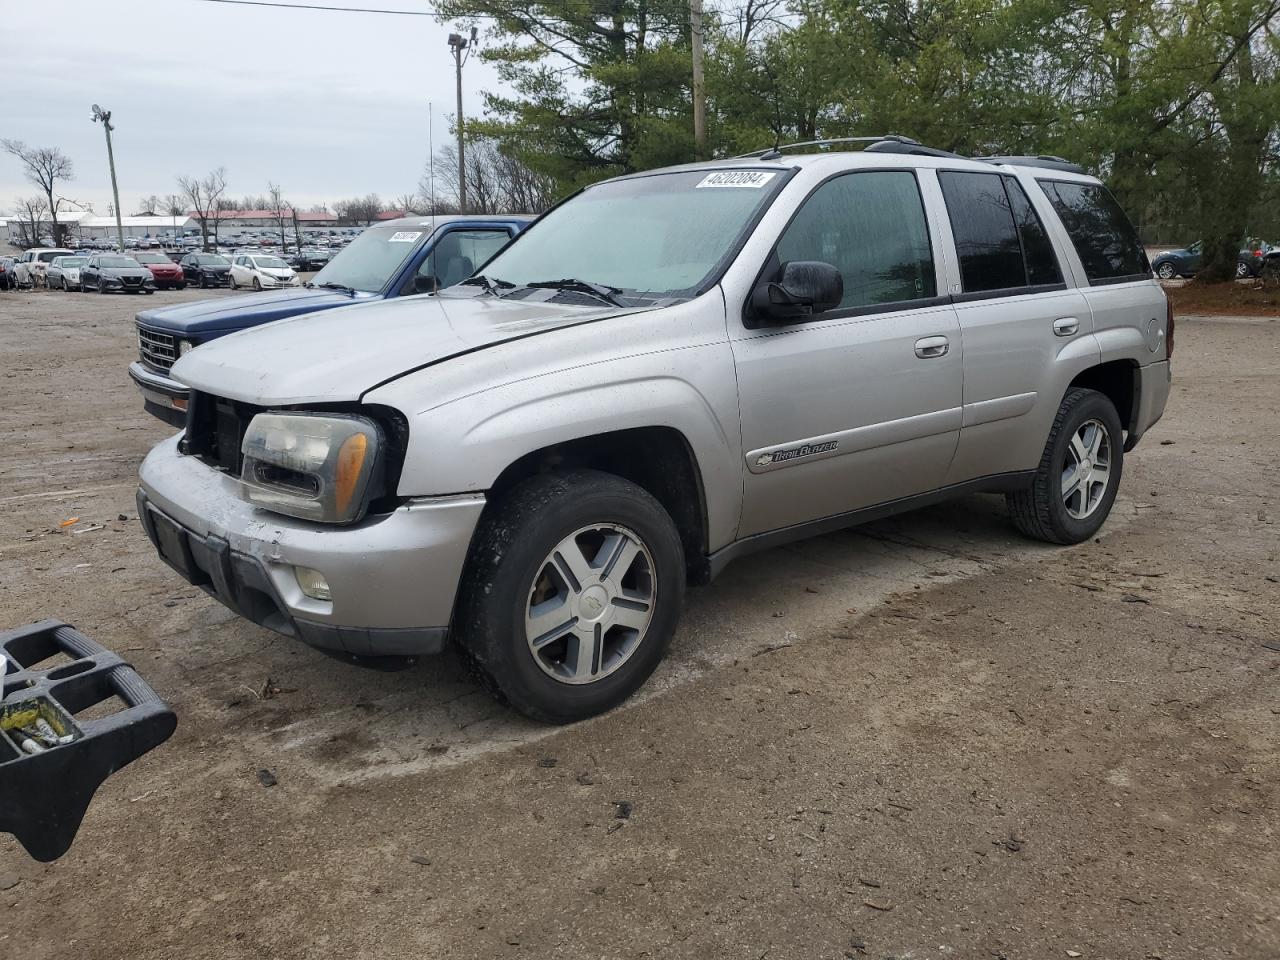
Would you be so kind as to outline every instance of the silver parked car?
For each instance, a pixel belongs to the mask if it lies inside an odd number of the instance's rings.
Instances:
[[[973,492],[1004,492],[1016,527],[1036,539],[1067,545],[1093,537],[1107,518],[1121,482],[1124,457],[1163,413],[1169,390],[1174,318],[1129,222],[1101,183],[1063,160],[1011,157],[974,161],[888,137],[857,151],[790,156],[778,148],[740,159],[657,170],[595,184],[549,212],[456,289],[289,319],[217,340],[177,361],[172,374],[192,387],[186,432],[158,445],[142,464],[138,512],[161,557],[248,620],[354,659],[436,653],[450,637],[490,690],[531,718],[570,722],[616,705],[647,680],[676,628],[686,584],[706,582],[742,554]]]
[[[86,256],[61,256],[54,259],[47,267],[46,274],[47,285],[52,289],[60,289],[64,291],[74,290],[83,290],[80,271],[90,258]]]

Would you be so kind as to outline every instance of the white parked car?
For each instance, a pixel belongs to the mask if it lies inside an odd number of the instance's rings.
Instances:
[[[15,265],[15,278],[20,287],[46,286],[46,272],[50,263],[58,257],[75,255],[74,251],[65,248],[45,247],[28,249]]]
[[[286,262],[279,257],[267,254],[241,254],[234,257],[230,274],[230,285],[233,290],[241,286],[249,286],[256,290],[298,286],[298,280],[294,271]]]
[[[67,291],[72,289],[83,290],[80,271],[88,260],[88,256],[61,256],[56,258],[47,266],[46,277],[49,288]]]

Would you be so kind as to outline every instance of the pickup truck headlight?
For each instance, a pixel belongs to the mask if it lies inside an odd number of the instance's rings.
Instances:
[[[383,442],[380,429],[374,421],[350,414],[260,413],[250,422],[242,443],[243,463],[240,483],[246,500],[265,509],[303,519],[327,523],[350,523],[362,518],[379,474]]]

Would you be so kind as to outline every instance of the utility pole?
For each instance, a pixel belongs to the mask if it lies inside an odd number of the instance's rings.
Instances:
[[[113,194],[114,209],[117,226],[118,248],[122,253],[125,248],[117,181],[113,155],[111,134],[114,129],[110,122],[112,112],[103,110],[96,104],[92,104],[93,122],[101,122],[104,126]]]
[[[456,122],[458,165],[458,197],[460,213],[466,213],[466,201],[463,104],[462,87],[462,69],[469,56],[469,52],[464,57],[464,51],[468,51],[476,39],[478,29],[472,26],[469,39],[455,33],[449,34],[448,41],[455,60],[456,74]]]
[[[702,0],[689,0],[691,21],[693,117],[696,159],[702,160],[707,158],[706,106],[704,80],[703,9]]]

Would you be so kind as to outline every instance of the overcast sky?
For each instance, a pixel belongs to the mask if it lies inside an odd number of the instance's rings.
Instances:
[[[280,183],[288,199],[302,207],[375,191],[386,201],[415,188],[428,156],[428,102],[434,103],[434,141],[437,149],[448,140],[455,99],[453,62],[446,38],[453,28],[432,18],[231,6],[199,0],[62,0],[58,3],[5,3],[0,21],[6,39],[5,92],[0,101],[0,137],[20,139],[31,145],[60,147],[75,163],[76,180],[62,188],[67,196],[92,202],[97,213],[106,215],[111,193],[103,130],[90,120],[93,102],[113,112],[114,148],[123,213],[134,213],[141,196],[177,192],[175,177],[227,167],[230,195],[266,194],[269,179]],[[464,69],[464,112],[479,115],[483,90],[497,88],[496,73],[473,56]],[[0,214],[11,214],[17,197],[34,192],[14,158],[0,154]],[[319,4],[426,10],[428,0],[313,0]]]

